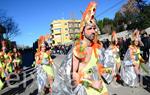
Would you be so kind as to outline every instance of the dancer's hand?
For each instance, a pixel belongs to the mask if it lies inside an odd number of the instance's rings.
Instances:
[[[78,85],[80,81],[80,77],[78,73],[77,72],[73,72],[73,77],[74,85]]]

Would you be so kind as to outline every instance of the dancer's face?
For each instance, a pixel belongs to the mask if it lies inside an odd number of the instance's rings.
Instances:
[[[2,47],[2,51],[5,52],[6,52],[6,47]]]
[[[115,40],[115,45],[118,45],[118,39]]]
[[[45,52],[46,49],[45,46],[41,46],[41,51],[44,52]]]
[[[95,37],[95,34],[96,26],[92,24],[88,25],[87,25],[84,30],[84,34],[85,38],[89,40],[89,41],[93,41]]]
[[[137,38],[136,40],[135,38],[134,45],[138,46],[139,42]]]
[[[17,52],[17,49],[15,48],[13,48],[13,52]]]

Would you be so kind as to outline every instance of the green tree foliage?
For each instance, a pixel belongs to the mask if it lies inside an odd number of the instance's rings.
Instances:
[[[138,22],[139,27],[140,25],[142,29],[144,29],[150,27],[150,4],[149,4],[145,6],[144,5],[143,10],[139,16],[140,20],[139,24]]]
[[[119,32],[120,31],[124,31],[125,29],[125,23],[127,22],[125,16],[124,18],[123,14],[120,13],[122,12],[118,12],[115,14],[114,21],[114,26],[116,27],[116,31]]]
[[[100,30],[102,34],[107,33],[111,33],[111,32],[114,28],[114,21],[113,20],[108,18],[104,18],[103,20],[98,20],[97,23]]]
[[[103,20],[98,20],[97,23],[98,27],[100,30],[101,32],[103,28]]]
[[[117,12],[116,13],[114,19],[112,20],[108,18],[104,18],[103,20],[98,20],[98,26],[102,32],[103,33],[110,33],[110,31],[115,30],[118,32],[119,32],[123,31],[127,29],[127,30],[136,29],[134,28],[144,29],[150,27],[150,3],[146,1],[149,1],[147,0],[128,0],[128,2],[122,6],[120,10]]]
[[[122,12],[127,22],[126,22],[128,25],[128,29],[133,29],[137,28],[142,29],[148,28],[150,25],[149,21],[150,15],[149,17],[150,11],[150,4],[148,4],[147,5],[146,0],[145,1],[143,0],[128,0],[127,4],[123,5],[122,8],[123,9]]]

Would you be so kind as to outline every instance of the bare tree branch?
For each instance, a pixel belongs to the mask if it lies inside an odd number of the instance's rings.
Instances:
[[[20,33],[18,27],[18,26],[14,21],[12,18],[13,17],[7,17],[4,11],[3,13],[3,10],[0,10],[0,26],[1,24],[4,28],[5,26],[6,32],[5,30],[6,34],[5,32],[6,39],[10,40],[11,39],[12,39]]]

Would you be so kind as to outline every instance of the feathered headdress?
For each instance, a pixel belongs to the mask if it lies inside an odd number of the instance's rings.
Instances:
[[[143,42],[141,41],[140,34],[139,30],[136,29],[136,31],[135,29],[131,36],[131,40],[134,41],[136,40],[139,41],[140,46],[144,46]]]
[[[96,25],[94,17],[94,15],[96,11],[96,2],[93,1],[89,3],[88,6],[82,16],[82,19],[80,23],[80,33],[84,32],[83,31],[83,30],[86,25],[87,24],[88,24],[92,23]],[[82,33],[81,36],[80,34],[81,39],[83,39]]]
[[[116,41],[117,39],[117,35],[115,31],[112,32],[111,41]]]
[[[40,36],[38,40],[38,50],[40,50],[40,48],[43,44],[44,46],[45,37],[44,36]]]
[[[131,39],[132,41],[137,40],[139,41],[140,39],[139,31],[137,29],[135,30],[134,31],[131,36]]]
[[[82,19],[80,23],[80,40],[83,40],[83,35],[82,34],[84,29],[86,25],[93,25],[93,23],[96,27],[96,23],[94,17],[96,10],[96,2],[93,2],[93,1],[89,3],[88,6],[82,16]],[[85,49],[87,46],[88,45],[84,42],[82,42],[78,41],[75,46],[74,51],[73,51],[75,56],[84,60],[85,56],[87,55],[85,51]]]

